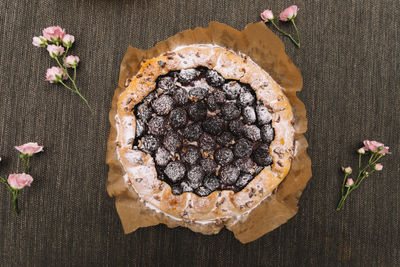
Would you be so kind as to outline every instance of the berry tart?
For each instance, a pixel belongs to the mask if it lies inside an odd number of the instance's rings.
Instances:
[[[116,121],[117,135],[117,155],[125,173],[124,178],[126,183],[150,209],[176,220],[196,224],[222,223],[231,219],[235,221],[240,220],[265,199],[273,193],[289,171],[294,152],[294,122],[292,108],[282,88],[260,67],[247,56],[218,46],[210,45],[193,45],[180,47],[154,58],[143,61],[140,70],[127,82],[125,91],[118,97]]]

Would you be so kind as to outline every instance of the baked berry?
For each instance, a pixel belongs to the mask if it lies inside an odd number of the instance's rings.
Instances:
[[[252,124],[256,122],[256,113],[254,108],[250,106],[246,106],[246,107],[242,109],[243,121],[244,123],[248,124]]]
[[[178,79],[181,83],[185,84],[189,83],[195,79],[198,73],[199,72],[195,69],[184,69],[179,72]]]
[[[241,85],[237,82],[236,81],[232,81],[228,83],[227,83],[222,86],[222,90],[223,90],[225,94],[227,99],[232,100],[236,100],[240,93],[241,93],[242,89]]]
[[[185,175],[186,171],[184,164],[178,161],[173,161],[169,163],[168,164],[164,170],[164,172],[171,181],[175,183],[183,179]]]
[[[215,158],[218,164],[222,165],[223,166],[227,165],[232,162],[232,161],[234,157],[232,150],[228,148],[224,147],[225,148],[218,149],[215,154]]]
[[[225,81],[225,80],[217,71],[213,70],[208,70],[206,73],[206,79],[207,83],[211,85],[212,86],[218,87],[222,85]]]
[[[272,117],[268,110],[265,106],[261,105],[258,105],[256,108],[257,120],[259,125],[262,125],[270,123],[272,119]]]
[[[190,118],[194,121],[202,121],[206,119],[207,115],[207,108],[205,104],[206,103],[200,102],[194,102],[196,103],[192,103],[188,108],[188,114]]]
[[[251,158],[247,157],[248,158],[240,158],[235,160],[234,164],[239,168],[241,172],[250,173],[254,173],[256,165],[255,164]]]
[[[251,126],[245,126],[244,132],[246,137],[252,141],[257,141],[261,139],[261,134],[260,130],[257,126],[253,125],[249,125]]]
[[[212,94],[214,97],[216,101],[216,103],[221,104],[225,103],[226,101],[226,97],[224,92],[218,89],[215,89]]]
[[[182,143],[182,138],[178,133],[174,132],[168,132],[164,137],[163,144],[166,149],[173,153],[175,153],[181,147]]]
[[[235,184],[240,174],[240,172],[239,168],[233,165],[226,165],[228,166],[223,166],[220,171],[220,178],[222,183],[227,185],[231,185]]]
[[[217,166],[217,165],[213,159],[207,157],[200,160],[200,164],[205,172],[205,173],[210,174],[214,173],[215,174]]]
[[[194,166],[190,168],[187,174],[188,182],[189,180],[189,185],[194,189],[198,188],[202,183],[205,174],[201,166]]]
[[[204,186],[211,190],[212,191],[214,191],[220,187],[220,183],[219,180],[216,175],[213,174],[208,176],[204,179]]]
[[[234,153],[235,157],[240,158],[250,157],[250,156],[252,153],[252,143],[248,140],[244,138],[241,138],[235,143],[234,148]]]
[[[158,96],[156,91],[153,91],[151,92],[145,97],[143,101],[145,103],[143,104],[148,104],[150,103]]]
[[[254,177],[250,174],[246,173],[244,174],[240,174],[240,175],[235,185],[240,188],[242,188],[246,186],[253,178]]]
[[[166,76],[161,78],[160,78],[157,85],[157,88],[162,90],[164,92],[162,93],[167,93],[175,87],[174,79],[171,77]]]
[[[255,97],[254,96],[251,92],[247,91],[242,91],[239,96],[238,101],[238,105],[242,107],[253,105],[254,101],[255,101]]]
[[[234,144],[234,139],[233,135],[229,132],[223,132],[223,133],[219,135],[216,139],[217,143],[222,146],[228,146]]]
[[[167,177],[163,170],[164,169],[159,168],[159,166],[156,166],[157,176],[158,179],[162,181],[167,181]]]
[[[222,117],[226,120],[234,120],[239,118],[241,113],[238,107],[232,102],[228,102],[224,104],[221,109]]]
[[[211,153],[214,151],[214,148],[216,144],[215,138],[209,134],[205,133],[200,137],[199,144],[201,149],[206,152]]]
[[[171,192],[175,195],[179,195],[183,193],[182,187],[179,185],[172,185],[171,188]]]
[[[138,118],[144,121],[146,121],[151,118],[152,114],[152,112],[151,108],[147,105],[143,103],[137,107],[136,113]]]
[[[193,189],[189,184],[188,182],[184,181],[180,184],[180,185],[182,189],[183,193],[188,192],[192,192],[193,190]]]
[[[174,91],[173,98],[175,104],[180,106],[185,105],[188,101],[188,97],[189,97],[188,93],[185,89],[181,88],[179,88]]]
[[[267,143],[271,143],[274,138],[274,130],[270,124],[265,124],[267,125],[262,126],[261,131],[261,137],[263,141]]]
[[[254,160],[258,165],[263,166],[267,166],[272,164],[273,160],[269,152],[269,146],[266,144],[260,144],[253,153],[253,156]]]
[[[169,115],[169,121],[172,127],[176,128],[180,128],[186,125],[187,121],[187,112],[182,108],[176,108],[171,111]]]
[[[199,139],[203,132],[200,123],[193,123],[184,129],[184,136],[187,140],[192,141],[196,141]]]
[[[197,101],[205,99],[208,95],[208,90],[207,88],[199,87],[195,87],[197,88],[192,88],[189,92],[189,99],[193,101]]]
[[[225,123],[223,119],[218,116],[208,118],[205,122],[202,123],[202,127],[204,131],[213,135],[217,135],[221,133],[224,129]]]
[[[244,132],[244,125],[242,121],[238,120],[234,120],[229,123],[229,129],[233,135],[234,134],[236,136],[242,136]]]
[[[154,116],[156,117],[152,117],[148,124],[148,130],[150,134],[155,135],[164,135],[165,133],[165,121],[164,117],[158,116]]]
[[[165,115],[169,113],[172,110],[173,106],[173,100],[170,96],[166,95],[161,95],[159,98],[155,99],[152,103],[152,107],[155,112],[159,115]]]
[[[182,149],[183,154],[182,157],[183,161],[184,161],[191,165],[194,165],[198,160],[201,156],[200,150],[196,147],[192,145],[187,146]]]
[[[155,155],[155,159],[156,163],[160,166],[165,166],[168,164],[172,157],[169,151],[163,147],[159,147]]]
[[[144,121],[142,120],[137,120],[136,123],[136,137],[141,137],[146,131],[146,125]]]
[[[142,138],[141,137],[141,142],[139,142],[139,148],[148,153],[151,153],[156,151],[160,145],[160,143],[158,139],[155,136],[151,135],[147,135]]]
[[[201,186],[195,190],[195,193],[201,197],[203,197],[207,196],[211,193],[213,192],[209,189],[203,186]]]
[[[206,102],[208,110],[212,111],[212,112],[217,110],[218,108],[219,110],[219,104],[218,104],[214,95],[209,95]]]

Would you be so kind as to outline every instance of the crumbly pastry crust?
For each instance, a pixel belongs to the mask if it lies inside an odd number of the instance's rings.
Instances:
[[[281,87],[261,68],[246,55],[236,53],[221,47],[209,45],[192,45],[178,48],[173,51],[162,54],[158,57],[143,61],[140,69],[136,75],[129,80],[129,84],[118,100],[116,120],[117,135],[116,146],[119,160],[125,171],[125,181],[139,196],[146,206],[175,220],[184,221],[196,224],[219,224],[224,221],[233,218],[241,219],[271,194],[288,174],[294,153],[294,120],[291,106]],[[155,89],[157,77],[164,75],[171,71],[198,67],[203,66],[217,71],[226,79],[234,79],[251,86],[257,97],[269,110],[272,115],[272,126],[275,131],[275,137],[270,146],[270,153],[273,159],[273,164],[263,169],[247,186],[237,193],[225,190],[221,191],[215,191],[206,197],[202,197],[190,192],[179,195],[172,194],[170,186],[157,178],[154,160],[150,154],[131,148],[135,139],[136,119],[132,111],[134,107],[144,99],[149,93]]]

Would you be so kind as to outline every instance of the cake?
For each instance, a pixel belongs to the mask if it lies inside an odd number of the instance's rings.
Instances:
[[[173,220],[184,221],[193,224],[220,224],[230,219],[239,220],[272,194],[289,172],[294,153],[294,121],[292,108],[282,88],[268,74],[246,55],[214,45],[191,45],[177,48],[154,58],[144,60],[139,71],[127,81],[126,88],[119,97],[117,105],[116,125],[117,133],[116,148],[119,161],[123,168],[125,184],[131,189],[135,191],[146,207]]]

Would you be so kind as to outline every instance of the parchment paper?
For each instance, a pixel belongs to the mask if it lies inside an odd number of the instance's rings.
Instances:
[[[283,44],[279,38],[267,28],[263,22],[249,24],[242,32],[223,24],[216,22],[211,22],[207,28],[198,28],[181,32],[164,41],[160,42],[154,47],[148,50],[144,50],[128,47],[120,67],[119,82],[112,101],[112,106],[109,116],[111,127],[110,134],[107,144],[107,150],[106,161],[109,166],[107,189],[108,194],[115,199],[116,207],[125,233],[130,233],[141,227],[151,226],[163,223],[169,227],[184,226],[204,234],[214,234],[219,232],[222,226],[200,228],[194,228],[186,223],[173,220],[148,208],[142,203],[134,190],[126,185],[123,178],[124,171],[117,157],[115,140],[116,140],[115,116],[117,111],[117,101],[119,96],[124,89],[126,80],[134,75],[139,70],[141,61],[158,56],[179,46],[194,44],[216,44],[246,54],[273,77],[282,87],[292,106],[295,118],[295,155],[291,165],[291,171],[271,196],[266,199],[250,212],[246,220],[232,225],[225,225],[241,243],[247,243],[255,240],[286,222],[296,214],[298,209],[298,201],[304,188],[311,177],[311,161],[306,152],[308,144],[303,134],[307,128],[306,110],[304,104],[297,98],[296,93],[302,89],[302,77],[298,69],[285,53]]]

